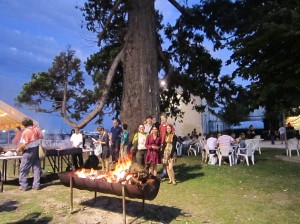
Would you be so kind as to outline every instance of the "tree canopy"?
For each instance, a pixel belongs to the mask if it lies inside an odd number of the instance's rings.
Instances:
[[[136,126],[148,115],[158,116],[161,110],[175,116],[179,114],[178,106],[180,102],[189,102],[191,95],[198,96],[205,98],[208,105],[216,106],[223,101],[225,97],[230,97],[235,90],[235,86],[230,75],[220,76],[221,60],[213,58],[205,47],[204,41],[206,36],[204,23],[194,23],[192,16],[196,15],[199,6],[180,5],[175,1],[169,1],[181,14],[174,25],[162,24],[163,16],[159,10],[155,10],[153,0],[144,0],[116,1],[106,0],[100,1],[91,0],[86,2],[82,10],[85,20],[82,25],[97,35],[98,39],[99,52],[89,57],[85,67],[94,82],[93,92],[82,87],[77,96],[67,90],[71,85],[63,85],[62,79],[50,72],[33,75],[31,82],[25,84],[23,90],[17,98],[19,103],[35,105],[39,111],[50,112],[45,109],[41,109],[40,105],[44,102],[40,97],[48,95],[51,100],[53,92],[38,91],[33,89],[39,78],[43,76],[50,76],[59,83],[57,94],[61,94],[52,107],[58,109],[69,125],[82,127],[108,107],[114,110],[117,116],[121,113],[121,120]],[[68,49],[55,59],[52,67],[49,71],[60,65],[57,60],[72,50]],[[82,119],[79,109],[86,113],[93,104],[97,105],[86,118]],[[167,89],[159,88],[159,78],[167,81]],[[70,70],[64,70],[64,77],[72,77]],[[77,102],[77,107],[72,110],[68,105],[75,105],[66,102]],[[196,109],[202,110],[206,105],[194,105]],[[180,87],[184,90],[180,96],[176,90]],[[40,90],[48,83],[39,82]],[[72,118],[79,122],[72,122]]]
[[[299,52],[299,2],[290,0],[258,1],[203,0],[194,4],[181,4],[175,0],[167,0],[180,14],[174,24],[163,23],[163,14],[154,7],[154,0],[106,0],[100,1],[88,0],[81,9],[85,19],[81,25],[97,35],[98,52],[88,58],[86,65],[87,73],[92,77],[94,89],[83,89],[82,72],[77,69],[69,70],[56,59],[48,72],[32,76],[31,82],[24,84],[23,90],[17,98],[19,103],[40,106],[48,95],[53,101],[51,111],[58,110],[70,126],[83,127],[105,109],[110,108],[125,122],[136,128],[148,114],[158,116],[160,110],[174,116],[180,114],[178,108],[179,102],[189,102],[192,95],[206,99],[207,105],[195,105],[195,109],[202,110],[206,106],[224,106],[221,115],[231,123],[237,123],[251,110],[263,106],[269,111],[286,112],[299,107],[299,64],[297,60]],[[220,74],[222,60],[213,58],[205,46],[205,40],[211,41],[215,49],[228,48],[233,52],[226,64],[234,63],[237,67],[233,74]],[[239,77],[249,80],[250,84],[245,88],[236,84],[233,79]],[[62,79],[59,75],[61,71],[49,72],[59,65],[64,67]],[[164,79],[167,83],[167,88],[159,88],[159,79]],[[56,89],[47,91],[50,81],[58,84]],[[73,52],[70,49],[57,57]],[[180,86],[183,91],[179,96],[177,91]],[[83,112],[90,112],[82,120]],[[44,81],[47,76],[52,76],[49,81]],[[70,79],[66,85],[66,77]],[[77,122],[71,121],[73,117]],[[80,90],[75,88],[80,85]],[[66,87],[72,87],[70,91]],[[66,102],[77,102],[72,104]]]
[[[299,37],[300,33],[300,5],[299,1],[290,0],[284,1],[280,0],[270,1],[265,0],[261,1],[255,1],[245,0],[241,1],[210,1],[203,5],[203,14],[209,25],[216,27],[215,31],[222,30],[222,47],[227,47],[233,52],[226,64],[235,63],[237,67],[232,76],[238,76],[250,81],[248,88],[248,103],[252,109],[264,106],[268,113],[274,112],[283,113],[299,112],[298,108],[300,104],[300,100],[298,96],[300,93],[300,78],[299,74],[300,70],[299,57],[300,41]],[[222,20],[225,16],[228,20]],[[221,8],[225,10],[215,10]]]

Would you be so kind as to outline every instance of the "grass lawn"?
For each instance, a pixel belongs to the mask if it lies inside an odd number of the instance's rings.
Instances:
[[[299,223],[300,217],[300,163],[295,163],[283,161],[274,156],[286,154],[284,149],[263,149],[262,154],[255,154],[256,165],[239,164],[231,167],[229,165],[213,166],[201,163],[201,157],[185,156],[178,158],[175,168],[176,178],[178,182],[177,186],[170,185],[165,181],[161,183],[159,194],[153,201],[146,201],[144,217],[138,219],[133,223]],[[85,208],[86,209],[69,215],[70,197],[69,188],[62,186],[56,176],[49,174],[43,181],[46,185],[41,191],[19,192],[16,180],[10,179],[4,187],[5,192],[0,193],[0,223],[122,223],[122,209],[120,205],[120,199],[111,195],[98,194],[99,203],[92,204],[93,192],[74,190],[74,205],[75,209]],[[131,221],[138,213],[142,206],[141,200],[130,200],[126,204],[127,216]]]

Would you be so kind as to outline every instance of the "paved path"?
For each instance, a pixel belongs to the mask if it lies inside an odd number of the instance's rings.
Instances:
[[[271,141],[266,140],[266,141],[264,140],[260,142],[260,147],[263,148],[272,148],[285,149],[285,143],[283,144],[282,145],[280,141],[275,141],[275,144],[273,145],[272,146]]]
[[[285,149],[285,143],[283,144],[281,144],[281,141],[275,141],[275,144],[273,145],[272,146],[271,141],[264,141],[264,140],[260,142],[260,145],[262,153],[263,153],[263,148],[268,148],[281,149]],[[291,157],[284,155],[279,155],[275,157],[277,157],[281,159],[286,161],[300,163],[300,156],[295,155],[295,152],[293,151],[292,157]]]

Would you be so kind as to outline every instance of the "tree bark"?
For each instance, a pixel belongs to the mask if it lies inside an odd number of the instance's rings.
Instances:
[[[139,124],[143,123],[144,119],[149,115],[158,116],[160,112],[159,103],[159,90],[158,67],[158,43],[157,39],[156,28],[154,4],[154,0],[128,0],[129,11],[128,12],[128,32],[125,39],[124,54],[124,87],[122,100],[121,121],[127,124],[132,137]]]

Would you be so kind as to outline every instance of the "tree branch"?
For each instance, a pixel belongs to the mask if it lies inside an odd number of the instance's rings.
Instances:
[[[101,44],[101,40],[102,42],[103,37],[106,33],[108,27],[112,18],[115,13],[115,12],[120,4],[123,0],[118,0],[113,7],[111,11],[109,16],[108,17],[107,21],[104,26],[102,30],[103,31],[99,33],[98,36],[98,43],[100,47]]]
[[[180,5],[176,0],[168,0],[179,12],[186,16],[190,16],[189,15],[185,8]]]
[[[99,98],[95,108],[89,113],[89,115],[84,118],[80,123],[76,123],[72,121],[71,120],[66,114],[61,111],[63,117],[66,123],[73,127],[76,127],[81,128],[85,126],[101,112],[106,102],[110,88],[112,84],[116,69],[119,64],[122,60],[123,55],[124,53],[124,49],[122,49],[115,58],[108,72],[102,94],[100,98]]]
[[[63,97],[62,104],[61,113],[62,115],[64,117],[63,115],[66,115],[66,110],[67,110],[66,106],[67,100],[67,82],[68,81],[64,80],[63,89]]]
[[[160,58],[161,58],[166,69],[166,71],[165,78],[167,83],[170,78],[174,73],[174,69],[172,65],[169,60],[164,53],[161,46],[159,46],[158,49],[158,53]]]

